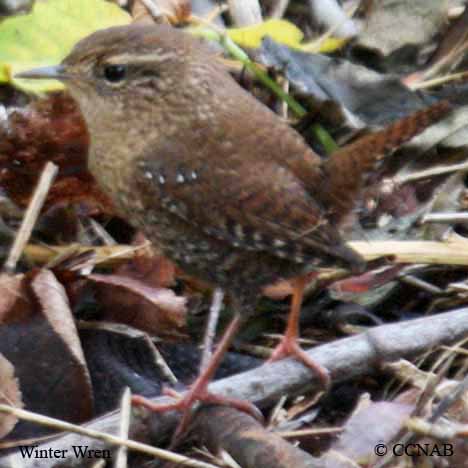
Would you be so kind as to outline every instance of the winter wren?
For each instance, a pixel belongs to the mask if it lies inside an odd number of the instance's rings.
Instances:
[[[340,221],[353,208],[365,174],[372,169],[380,156],[419,133],[446,113],[447,105],[439,104],[415,113],[383,131],[369,135],[323,160],[308,147],[299,134],[237,84],[200,41],[181,31],[163,25],[141,26],[132,25],[99,31],[79,42],[61,65],[34,70],[20,75],[25,78],[56,78],[63,81],[80,106],[90,132],[89,168],[102,188],[112,199],[122,215],[143,232],[186,272],[223,288],[229,295],[239,314],[251,314],[262,287],[282,278],[297,278],[290,320],[286,334],[275,355],[294,354],[318,372],[324,382],[328,382],[328,373],[312,361],[297,345],[297,326],[303,287],[303,275],[319,267],[342,266],[354,272],[362,272],[365,264],[361,257],[344,243],[339,232]],[[183,402],[187,408],[196,398],[208,398],[206,386],[239,323],[236,318],[213,358],[213,363],[198,380]]]

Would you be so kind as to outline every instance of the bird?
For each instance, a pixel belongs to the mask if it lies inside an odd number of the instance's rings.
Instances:
[[[366,177],[386,153],[407,141],[444,116],[451,107],[444,101],[416,112],[385,129],[365,136],[324,158],[315,153],[291,126],[242,88],[215,57],[215,52],[197,37],[167,25],[126,25],[98,31],[81,40],[59,65],[30,70],[17,76],[24,79],[57,79],[63,81],[81,109],[90,137],[88,167],[100,187],[111,199],[120,215],[141,231],[185,272],[223,289],[228,294],[236,314],[217,347],[209,364],[182,398],[167,405],[156,405],[136,395],[134,401],[156,411],[175,408],[184,411],[182,427],[189,419],[192,406],[198,400],[216,402],[226,401],[208,392],[208,384],[242,322],[253,314],[263,287],[281,279],[292,279],[293,289],[291,310],[285,335],[273,354],[276,359],[292,355],[311,368],[326,389],[331,381],[328,371],[310,358],[298,344],[298,321],[307,274],[323,267],[344,267],[354,274],[364,273],[367,264],[360,255],[347,245],[340,232],[340,225],[354,207]],[[245,410],[252,410],[246,402],[229,402]]]

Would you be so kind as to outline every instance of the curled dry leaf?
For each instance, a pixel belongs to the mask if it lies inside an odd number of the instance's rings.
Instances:
[[[84,359],[74,322],[63,287],[49,270],[31,271],[20,283],[16,276],[15,291],[24,300],[7,301],[5,305],[12,304],[0,328],[0,352],[13,364],[22,394],[24,404],[27,409],[43,414],[74,422],[80,422],[90,419],[93,413],[93,401],[89,374]],[[14,437],[28,437],[38,435],[43,429],[34,424],[22,422],[15,427]]]
[[[76,103],[65,93],[56,93],[45,99],[34,101],[25,108],[12,111],[4,121],[0,120],[0,185],[17,204],[26,206],[32,193],[42,169],[47,161],[52,161],[59,166],[59,174],[47,198],[46,207],[61,203],[81,203],[90,211],[101,211],[112,212],[111,204],[107,198],[97,187],[86,167],[89,140],[86,128]]]
[[[76,327],[69,305],[65,290],[50,270],[42,270],[32,282],[31,286],[42,307],[42,310],[55,332],[67,343],[70,351],[83,368],[85,375],[88,379],[84,355],[81,346],[78,336]]]
[[[359,463],[366,464],[371,460],[374,454],[374,448],[377,443],[390,442],[400,429],[413,410],[414,406],[395,402],[383,402],[368,402],[368,404],[360,405],[346,423],[343,431],[336,443],[331,448],[331,449]]]
[[[146,251],[141,255],[138,250],[134,257],[129,261],[123,264],[114,271],[114,273],[120,276],[124,276],[143,281],[148,284],[154,285],[160,287],[168,287],[174,285],[175,281],[175,264],[161,254],[152,255]]]
[[[151,286],[140,280],[120,275],[111,275],[91,274],[87,278],[101,284],[100,293],[101,302],[106,309],[105,313],[106,319],[125,323],[152,333],[160,334],[166,332],[171,332],[184,326],[186,310],[186,298],[177,295],[170,289]]]
[[[20,391],[17,379],[15,378],[13,365],[0,353],[0,403],[22,408],[21,407],[23,406],[21,398],[21,391]],[[2,438],[6,435],[13,429],[17,422],[17,417],[3,413],[0,416],[0,438]]]
[[[30,306],[28,297],[24,287],[24,275],[14,275],[0,274],[0,325],[8,322],[19,321],[26,318],[30,315]]]

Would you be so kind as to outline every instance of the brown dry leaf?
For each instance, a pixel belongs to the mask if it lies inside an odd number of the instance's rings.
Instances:
[[[34,101],[25,108],[13,110],[6,120],[0,120],[0,185],[17,204],[26,207],[42,169],[47,161],[52,161],[59,166],[59,174],[47,198],[46,207],[61,203],[83,203],[88,211],[101,211],[112,212],[111,204],[107,197],[98,189],[92,177],[86,168],[89,139],[85,124],[77,105],[66,93],[55,93],[44,99]]]
[[[0,352],[13,364],[22,394],[25,407],[32,411],[74,422],[82,422],[91,418],[93,414],[93,400],[90,379],[74,322],[63,287],[49,270],[36,270],[28,274],[24,279],[20,291],[24,300],[15,302],[8,316],[9,320],[0,326]],[[38,435],[42,429],[31,423],[21,422],[15,430],[15,437],[27,437]],[[22,313],[16,314],[17,309]]]
[[[0,353],[0,404],[7,404],[15,407],[22,408],[23,406],[21,396],[21,392],[19,388],[18,382],[14,374],[14,366]],[[15,426],[17,422],[17,417],[3,413],[0,416],[0,439],[7,435]]]
[[[376,402],[369,401],[368,403],[360,405],[348,420],[337,442],[332,445],[331,449],[362,464],[368,463],[374,455],[374,449],[377,443],[381,443],[390,442],[400,429],[403,423],[410,415],[414,408],[413,405],[386,401]]]
[[[31,284],[32,289],[40,303],[42,307],[42,311],[55,332],[59,335],[68,346],[70,351],[83,368],[85,380],[90,382],[83,352],[73,316],[69,306],[69,302],[64,288],[57,280],[54,274],[49,270],[43,269],[36,277]]]
[[[152,255],[148,255],[146,252],[140,255],[138,250],[133,259],[119,266],[114,272],[115,275],[128,277],[139,280],[151,285],[161,287],[168,287],[174,285],[175,281],[175,273],[176,267],[169,259],[160,254]]]
[[[170,289],[151,286],[142,281],[127,276],[91,274],[88,278],[100,284],[100,302],[105,308],[105,319],[131,325],[136,328],[152,333],[163,334],[167,332],[171,333],[185,325],[186,309],[186,298],[177,295]]]
[[[5,274],[0,274],[0,324],[11,322],[18,322],[25,319],[31,315],[29,299],[25,289],[24,275],[20,274],[12,276]]]

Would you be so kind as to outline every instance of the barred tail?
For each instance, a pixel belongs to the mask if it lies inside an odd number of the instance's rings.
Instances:
[[[388,152],[397,148],[425,130],[425,129],[438,121],[450,111],[452,107],[447,101],[443,101],[424,109],[416,112],[377,132],[365,136],[333,153],[328,159],[323,162],[324,186],[320,193],[324,194],[323,202],[332,215],[333,222],[338,224],[341,220],[353,207],[358,197],[364,181],[367,174],[374,169],[378,161]]]

